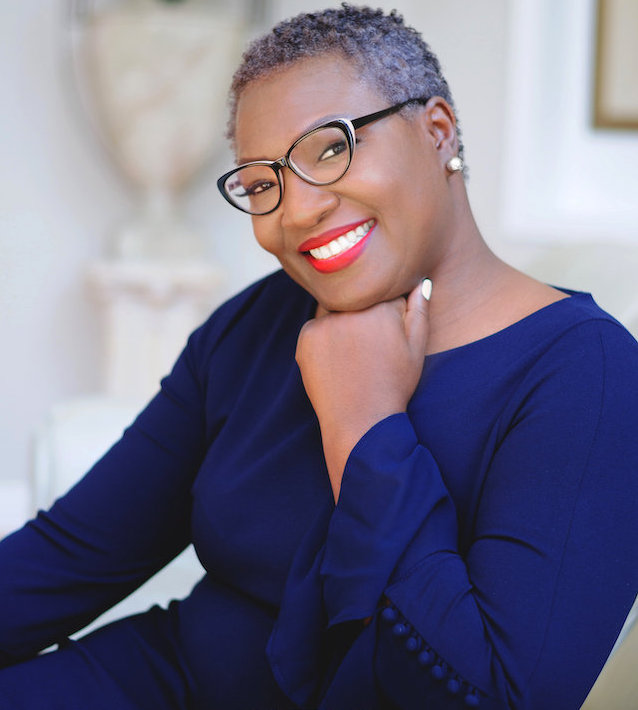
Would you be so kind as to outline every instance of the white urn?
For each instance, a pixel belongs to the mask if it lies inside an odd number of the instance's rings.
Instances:
[[[201,256],[204,240],[183,221],[179,208],[179,196],[214,156],[224,141],[227,90],[244,36],[248,4],[198,0],[171,2],[164,0],[123,0],[99,5],[84,13],[83,28],[75,42],[75,63],[80,89],[98,131],[117,168],[138,191],[139,201],[135,216],[115,232],[111,256],[127,259],[191,259]]]

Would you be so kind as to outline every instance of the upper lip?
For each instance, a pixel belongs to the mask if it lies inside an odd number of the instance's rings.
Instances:
[[[309,239],[302,243],[298,248],[298,252],[306,252],[311,249],[315,249],[325,245],[337,238],[358,227],[368,222],[371,218],[362,219],[362,220],[328,230],[317,236]]]

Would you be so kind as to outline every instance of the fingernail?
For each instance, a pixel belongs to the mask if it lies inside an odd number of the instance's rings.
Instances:
[[[432,281],[428,278],[423,278],[421,286],[421,292],[425,300],[429,301],[431,296],[432,290]]]

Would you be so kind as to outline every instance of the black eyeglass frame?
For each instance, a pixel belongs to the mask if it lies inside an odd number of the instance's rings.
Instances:
[[[218,189],[227,202],[241,211],[254,216],[262,216],[273,213],[280,205],[283,197],[284,187],[281,171],[284,167],[288,167],[293,173],[306,182],[313,185],[323,186],[333,184],[342,178],[348,170],[353,159],[356,142],[355,131],[371,123],[396,113],[406,106],[412,104],[426,104],[430,97],[411,98],[382,110],[355,119],[341,118],[335,119],[322,124],[305,133],[295,140],[284,156],[273,161],[263,160],[245,163],[222,175],[217,181]],[[312,134],[329,127],[336,127],[341,129],[346,137],[349,150],[348,162],[342,174],[338,177],[327,182],[315,180],[301,171],[290,159],[290,155],[298,144]],[[250,166],[267,166],[273,169],[277,178],[279,189],[279,198],[275,206],[266,212],[260,213],[254,213],[241,207],[233,201],[225,188],[225,184],[230,177],[238,171]]]

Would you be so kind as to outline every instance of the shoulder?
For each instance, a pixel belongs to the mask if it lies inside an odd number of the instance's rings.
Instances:
[[[632,367],[638,373],[638,344],[631,334],[615,319],[598,306],[589,293],[567,292],[570,297],[553,302],[494,334],[461,347],[430,356],[428,364],[430,375],[436,375],[445,380],[446,385],[471,381],[475,386],[493,389],[500,382],[507,393],[512,387],[530,380],[537,381],[561,369],[578,370],[577,361],[585,360],[596,369],[603,362],[621,361],[624,369]]]
[[[615,319],[598,306],[589,294],[571,293],[569,298],[557,301],[486,339],[443,355],[431,364],[430,372],[439,382],[432,385],[444,394],[451,392],[461,401],[469,396],[487,413],[492,412],[503,435],[523,419],[546,420],[595,421],[603,405],[608,417],[613,412],[631,411],[633,420],[638,422],[638,344],[631,334]]]
[[[558,361],[563,360],[569,363],[581,357],[601,358],[606,354],[611,357],[622,354],[634,362],[638,354],[638,343],[625,327],[597,304],[590,294],[562,289],[570,296],[544,307],[485,341],[484,356],[491,357],[500,355],[523,369],[538,369],[545,365],[551,367]]]
[[[290,278],[283,270],[279,270],[252,284],[219,306],[205,322],[191,334],[187,346],[187,350],[194,361],[200,363],[207,361],[215,350],[228,339],[253,340],[257,339],[272,328],[275,322],[282,323],[293,328],[300,319],[302,324],[309,316],[314,301],[310,295]]]
[[[569,292],[571,297],[558,302],[551,307],[539,313],[538,323],[531,330],[531,336],[538,336],[539,356],[538,360],[549,364],[560,357],[570,363],[590,358],[594,360],[594,366],[607,368],[612,365],[616,374],[625,372],[638,374],[638,343],[625,327],[611,315],[598,306],[590,294],[578,292]]]
[[[534,415],[557,413],[574,421],[600,421],[601,417],[616,421],[620,426],[623,417],[627,417],[634,423],[638,422],[638,397],[634,396],[638,388],[638,343],[622,324],[598,306],[589,294],[572,293],[571,298],[562,300],[539,312],[516,333],[517,337],[509,352],[517,361],[514,370],[516,384],[508,408],[515,419],[525,413]]]

